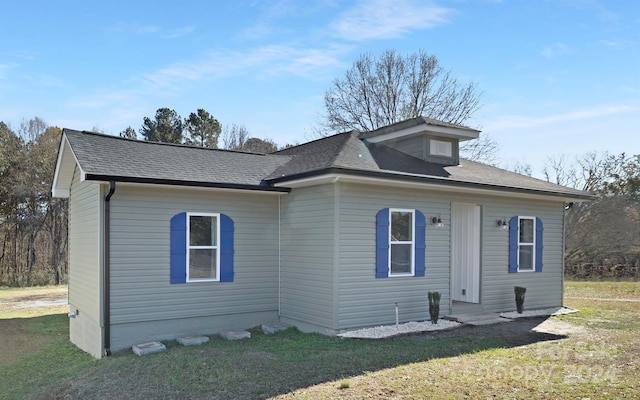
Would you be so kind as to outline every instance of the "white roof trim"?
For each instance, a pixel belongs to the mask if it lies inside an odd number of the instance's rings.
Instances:
[[[522,188],[523,192],[516,192],[510,191],[508,187],[504,187],[496,186],[495,189],[476,188],[466,186],[462,187],[453,185],[432,183],[427,183],[412,181],[403,181],[390,178],[383,178],[331,173],[323,175],[310,177],[278,183],[273,186],[284,187],[299,188],[323,184],[327,184],[339,182],[367,184],[389,187],[420,189],[426,189],[434,191],[453,193],[457,193],[474,194],[505,198],[521,198],[542,200],[558,202],[582,202],[587,200],[573,197],[566,195],[555,195],[551,193],[546,195],[537,190]],[[464,180],[458,182],[465,184]],[[449,181],[456,184],[457,181]]]
[[[79,169],[81,181],[85,181],[86,174],[82,169],[72,149],[66,136],[63,132],[57,159],[52,186],[52,197],[57,198],[68,198],[70,194],[70,189],[73,178],[74,169],[77,165]]]
[[[394,131],[365,139],[367,141],[371,143],[377,143],[399,138],[424,133],[431,133],[437,136],[455,138],[464,141],[479,138],[479,131],[464,129],[425,124],[420,124],[411,127]]]

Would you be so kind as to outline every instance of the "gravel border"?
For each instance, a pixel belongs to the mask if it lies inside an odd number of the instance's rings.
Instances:
[[[384,339],[406,334],[441,330],[454,329],[464,325],[463,323],[443,319],[439,319],[437,324],[433,324],[429,321],[414,322],[414,321],[397,325],[388,325],[366,328],[343,332],[336,336],[346,338],[371,339]],[[521,315],[514,311],[500,313],[500,317],[511,319],[568,314],[578,312],[577,310],[566,307],[553,307],[553,308],[530,310],[525,310]]]
[[[397,325],[389,325],[367,328],[344,332],[337,335],[338,337],[349,338],[376,339],[382,339],[410,333],[415,333],[448,329],[453,329],[463,325],[459,322],[442,319],[438,319],[437,324],[432,324],[431,321],[416,322],[414,321]]]

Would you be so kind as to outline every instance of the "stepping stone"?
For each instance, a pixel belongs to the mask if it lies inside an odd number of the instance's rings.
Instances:
[[[278,332],[283,331],[289,328],[289,326],[285,324],[279,323],[274,323],[272,324],[265,324],[261,325],[261,327],[262,331],[266,334],[272,334]]]
[[[199,345],[209,342],[209,337],[205,336],[184,336],[186,337],[181,337],[177,339],[178,343],[184,346]]]
[[[166,346],[159,342],[149,342],[132,346],[133,352],[139,356],[161,352],[166,350]]]
[[[221,333],[222,337],[228,340],[239,340],[249,338],[251,337],[251,333],[247,331],[241,330],[243,331],[228,331]]]

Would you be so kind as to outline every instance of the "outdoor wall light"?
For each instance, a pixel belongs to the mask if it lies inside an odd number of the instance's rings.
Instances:
[[[444,226],[444,223],[442,222],[441,215],[439,214],[436,216],[432,217],[431,221],[433,225],[435,225],[440,228]]]
[[[497,227],[502,229],[504,230],[508,229],[508,224],[505,217],[502,218],[497,220],[496,221]]]

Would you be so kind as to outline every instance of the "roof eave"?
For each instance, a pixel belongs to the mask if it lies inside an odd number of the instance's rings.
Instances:
[[[522,197],[538,196],[548,198],[552,198],[566,202],[580,202],[593,200],[595,196],[588,194],[577,194],[565,192],[556,192],[534,189],[454,180],[421,175],[403,174],[396,174],[383,171],[373,171],[357,170],[334,167],[311,171],[293,175],[280,177],[267,180],[269,184],[282,187],[293,187],[312,184],[334,182],[347,177],[364,182],[383,184],[389,184],[401,186],[423,186],[434,187],[449,190],[479,191],[494,195],[501,194],[509,194],[513,196]]]
[[[254,191],[281,193],[288,193],[292,189],[284,187],[277,187],[269,185],[258,185],[242,184],[218,182],[211,182],[193,181],[169,179],[136,177],[98,174],[87,173],[85,179],[90,181],[111,182],[109,181],[128,183],[174,186],[206,188],[229,189],[233,190]]]

